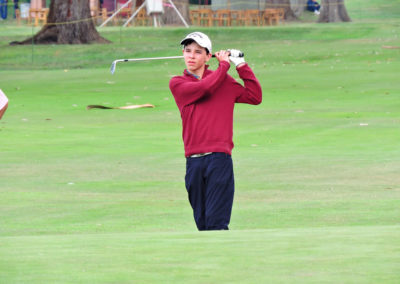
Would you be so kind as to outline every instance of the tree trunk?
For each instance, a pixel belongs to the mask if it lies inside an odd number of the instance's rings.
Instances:
[[[100,36],[96,29],[90,14],[89,0],[51,0],[49,12],[47,20],[48,24],[45,25],[36,35],[21,42],[12,42],[11,45],[18,44],[45,44],[77,44],[100,43],[109,43],[110,41]]]
[[[278,8],[284,9],[285,13],[284,11],[285,15],[284,16],[285,20],[296,20],[297,18],[293,11],[292,12],[290,0],[265,0],[265,9],[280,9]]]
[[[183,23],[182,21],[176,12],[171,6],[169,2],[165,2],[168,6],[164,6],[164,13],[162,17],[162,20],[164,24],[169,25],[182,25]],[[181,14],[187,23],[189,23],[190,22],[189,17],[189,0],[172,0],[174,4]]]
[[[295,15],[296,17],[300,17],[302,15],[306,8],[307,0],[290,0],[291,9]]]
[[[344,0],[322,0],[321,7],[321,12],[318,21],[319,23],[336,22],[350,22],[351,20],[347,12],[344,2]]]

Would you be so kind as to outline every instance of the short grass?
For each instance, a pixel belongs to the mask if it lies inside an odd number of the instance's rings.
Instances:
[[[381,46],[400,46],[399,20],[360,22],[320,25],[304,24],[267,28],[205,29],[214,39],[215,49],[233,47],[242,48],[264,89],[264,102],[259,106],[238,105],[235,110],[234,149],[233,154],[236,182],[236,193],[230,232],[196,232],[183,181],[185,167],[179,114],[168,88],[169,76],[181,73],[184,65],[180,60],[174,61],[119,64],[115,75],[109,75],[110,64],[115,58],[179,54],[178,41],[189,31],[181,28],[147,29],[105,28],[101,33],[115,43],[108,45],[64,46],[7,46],[8,41],[26,38],[32,31],[25,27],[1,26],[0,87],[10,98],[10,106],[0,123],[0,283],[322,283],[399,283],[400,223],[400,156],[399,49],[386,49]],[[88,104],[121,105],[153,102],[155,109],[125,110],[85,110]],[[232,67],[229,73],[237,77]],[[218,67],[213,60],[211,68]]]

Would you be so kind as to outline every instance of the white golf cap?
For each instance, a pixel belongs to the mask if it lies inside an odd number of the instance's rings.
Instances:
[[[202,47],[207,49],[210,52],[208,53],[212,53],[212,45],[211,41],[207,35],[201,32],[194,32],[189,34],[181,41],[181,45],[185,45],[186,41],[191,40],[193,40]]]

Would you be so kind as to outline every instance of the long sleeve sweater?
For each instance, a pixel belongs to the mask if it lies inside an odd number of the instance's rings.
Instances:
[[[170,81],[169,86],[180,112],[182,121],[182,135],[186,157],[195,154],[210,152],[223,152],[230,155],[234,146],[232,139],[233,137],[233,113],[235,103],[245,103],[255,105],[260,104],[262,100],[262,92],[261,87],[250,67],[246,64],[237,69],[239,76],[244,82],[244,87],[240,84],[227,73],[230,67],[229,62],[221,62],[218,68],[214,71],[209,70],[207,65],[201,80],[197,79],[185,69],[183,76],[175,76]]]

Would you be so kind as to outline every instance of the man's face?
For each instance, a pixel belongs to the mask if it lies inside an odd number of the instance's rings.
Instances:
[[[211,57],[212,56],[211,54],[207,54],[206,49],[200,46],[195,42],[189,44],[184,47],[183,54],[186,66],[189,72],[194,73],[197,71],[201,70]]]

